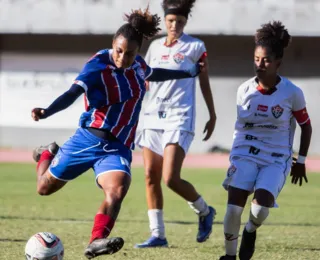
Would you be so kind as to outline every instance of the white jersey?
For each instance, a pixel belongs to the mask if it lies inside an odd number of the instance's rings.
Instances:
[[[183,130],[191,132],[194,132],[195,122],[195,78],[186,78],[188,79],[170,80],[162,82],[149,82],[148,102],[145,107],[143,129]],[[166,37],[158,39],[152,42],[146,55],[145,60],[150,67],[161,68],[176,70],[184,70],[189,68],[199,61],[202,57],[206,55],[206,50],[203,42],[184,33],[177,41],[169,46],[165,45]]]
[[[306,104],[302,90],[296,86],[286,78],[282,77],[280,82],[276,87],[273,93],[266,94],[261,88],[254,77],[242,84],[239,88],[237,94],[237,118],[235,126],[234,139],[231,155],[239,154],[256,155],[261,152],[261,154],[267,154],[278,159],[285,157],[291,156],[292,152],[292,147],[295,129],[297,120],[300,125],[310,122],[308,114],[306,110]]]

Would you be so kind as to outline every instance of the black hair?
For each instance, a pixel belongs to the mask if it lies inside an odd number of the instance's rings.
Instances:
[[[196,0],[163,0],[162,5],[165,15],[170,14],[184,15],[187,19],[189,15],[190,14]]]
[[[256,47],[259,46],[269,48],[274,55],[276,59],[280,59],[282,58],[284,53],[284,49],[288,46],[291,41],[291,37],[284,25],[279,21],[275,21],[264,24],[263,24],[260,29],[257,30],[255,36],[255,43]]]
[[[127,22],[118,29],[113,38],[114,39],[121,35],[130,41],[137,41],[140,48],[144,39],[149,39],[156,35],[161,29],[159,28],[160,20],[157,14],[151,14],[148,7],[144,11],[140,9],[136,10],[132,10],[131,14],[125,14],[124,18]]]

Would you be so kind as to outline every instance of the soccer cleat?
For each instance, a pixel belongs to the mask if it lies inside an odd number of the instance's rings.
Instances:
[[[168,243],[166,239],[167,238],[162,239],[157,237],[151,236],[149,239],[144,242],[140,244],[137,244],[133,247],[138,248],[146,248],[163,247],[168,247]]]
[[[223,256],[222,256],[218,259],[221,260],[236,260],[236,256],[225,255]]]
[[[91,259],[101,255],[109,254],[113,254],[117,252],[122,248],[124,244],[124,240],[120,237],[115,237],[113,238],[96,239],[90,244],[88,246],[85,250],[84,255],[89,259]]]
[[[215,209],[213,207],[209,206],[209,214],[206,216],[200,216],[199,219],[199,225],[197,237],[197,242],[201,243],[206,241],[209,237],[212,231],[213,220],[214,220],[216,213]]]
[[[48,150],[52,155],[56,155],[59,149],[59,145],[54,142],[47,145],[38,147],[33,150],[33,159],[37,162],[39,161],[42,153],[46,150]]]
[[[242,238],[239,252],[239,256],[240,260],[249,260],[251,259],[253,255],[255,250],[256,232],[257,231],[255,231],[251,233],[247,232],[245,227],[242,236]]]

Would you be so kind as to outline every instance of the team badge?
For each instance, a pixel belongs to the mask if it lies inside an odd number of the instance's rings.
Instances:
[[[227,177],[229,177],[233,175],[236,171],[237,170],[236,166],[232,164],[229,168],[227,172]]]
[[[138,68],[137,71],[138,75],[143,79],[145,78],[145,74],[143,69],[142,68]]]
[[[182,63],[184,60],[184,55],[182,53],[178,53],[173,56],[174,61],[178,64]]]
[[[273,116],[277,119],[282,115],[284,110],[280,105],[275,105],[277,106],[273,106],[271,109]]]
[[[51,163],[51,167],[54,167],[58,165],[60,158],[60,154],[57,154],[54,158]]]

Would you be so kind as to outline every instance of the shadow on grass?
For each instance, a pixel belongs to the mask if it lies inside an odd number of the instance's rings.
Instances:
[[[43,221],[64,222],[79,222],[77,223],[86,222],[93,222],[93,219],[87,219],[65,218],[54,218],[34,217],[12,216],[6,216],[0,215],[0,220],[24,220]],[[270,226],[293,226],[312,227],[320,227],[320,223],[313,224],[307,223],[296,223],[274,222],[272,223],[266,223],[263,225]],[[187,225],[194,225],[199,223],[196,221],[190,221],[168,220],[164,222],[168,224]],[[137,220],[121,219],[121,218],[117,220],[117,222],[130,223],[148,223],[148,219],[141,220]],[[219,225],[223,225],[223,222],[216,221],[215,224]],[[246,224],[245,222],[241,224]]]
[[[320,248],[303,248],[291,247],[287,247],[285,248],[289,250],[304,251],[320,251]]]
[[[17,243],[22,242],[27,242],[27,240],[21,239],[12,239],[4,238],[0,238],[0,242],[19,242]]]

